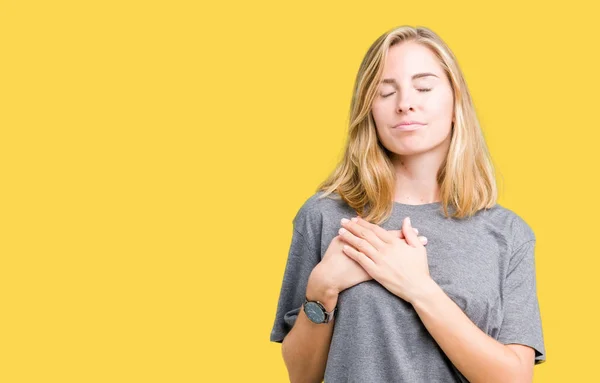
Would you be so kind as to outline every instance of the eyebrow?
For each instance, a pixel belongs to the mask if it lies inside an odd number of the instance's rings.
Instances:
[[[418,73],[412,76],[412,80],[419,78],[430,76],[438,77],[438,76],[432,73]],[[395,79],[392,78],[382,79],[381,83],[396,83]]]

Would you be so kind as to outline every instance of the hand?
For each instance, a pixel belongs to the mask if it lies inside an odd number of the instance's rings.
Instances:
[[[318,295],[336,295],[346,289],[364,281],[373,279],[360,265],[345,255],[342,250],[344,243],[339,235],[332,239],[320,263],[315,266],[309,278],[309,290]]]
[[[405,240],[405,238],[404,234],[402,230],[386,230],[390,233],[396,237],[401,239]],[[428,241],[428,239],[424,236],[417,236],[419,237],[418,238],[423,245],[426,245]],[[413,228],[413,229],[417,235],[418,235],[419,232],[417,228]]]
[[[312,282],[318,285],[317,290],[323,293],[327,292],[337,294],[346,289],[362,282],[373,279],[373,277],[366,272],[362,266],[355,261],[349,258],[343,251],[343,246],[348,243],[343,241],[342,236],[339,235],[334,237],[325,253],[321,262],[316,266],[311,275]],[[390,230],[389,234],[404,241],[404,233],[400,230]],[[423,244],[427,243],[426,237],[419,237]],[[418,235],[418,228],[413,228],[414,232]]]
[[[357,216],[356,221],[341,222],[343,227],[340,231],[347,230],[339,234],[348,247],[343,249],[344,254],[361,265],[366,272],[391,292],[410,303],[430,286],[432,280],[430,276],[426,250],[411,226],[409,216],[404,220],[401,231],[406,240],[403,240],[377,225],[370,223]]]

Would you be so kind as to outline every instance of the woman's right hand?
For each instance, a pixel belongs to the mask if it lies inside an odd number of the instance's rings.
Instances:
[[[359,283],[373,279],[357,262],[350,258],[343,252],[342,248],[346,243],[338,234],[331,242],[320,263],[316,265],[311,274],[309,280],[310,287],[315,287],[314,284],[318,286],[317,290],[323,291],[327,291],[334,294],[338,294],[344,290]],[[403,230],[389,230],[389,232],[394,234],[404,240]],[[418,237],[424,245],[427,243],[425,237]],[[418,229],[414,228],[416,233],[418,234]]]

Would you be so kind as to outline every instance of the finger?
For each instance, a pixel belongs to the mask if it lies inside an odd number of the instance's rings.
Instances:
[[[344,254],[345,254],[350,258],[357,262],[372,278],[376,269],[376,265],[374,261],[363,253],[358,251],[350,246],[344,245],[342,249]]]
[[[403,224],[402,229],[406,239],[406,242],[410,245],[414,247],[422,247],[423,245],[418,238],[416,234],[415,234],[410,222],[410,217],[406,217],[403,222]]]
[[[373,259],[377,258],[379,254],[379,250],[378,250],[367,240],[363,238],[358,237],[353,233],[347,229],[343,227],[339,229],[339,235],[344,242],[352,247],[358,251],[364,254]],[[362,230],[367,230],[363,228]],[[374,233],[371,234],[374,235]]]
[[[358,225],[369,229],[374,232],[381,241],[389,244],[393,243],[394,236],[380,226],[369,222],[359,216],[356,217]]]
[[[404,239],[404,235],[402,231],[403,230],[388,230],[388,233],[393,234],[391,235],[395,238],[399,238]],[[417,228],[413,228],[416,234],[418,235],[419,232]]]
[[[404,234],[403,236],[402,230],[391,230],[387,232],[389,232],[397,237],[397,238],[404,239]],[[419,239],[423,245],[426,245],[428,241],[428,239],[424,236],[418,236]]]
[[[372,247],[378,251],[382,250],[387,244],[375,233],[371,227],[368,227],[364,224],[360,224],[358,218],[355,217],[350,220],[342,220],[342,227],[348,230],[358,238],[363,239],[369,243]],[[355,247],[357,250],[361,251],[366,250],[361,248]],[[366,253],[370,256],[372,254]]]

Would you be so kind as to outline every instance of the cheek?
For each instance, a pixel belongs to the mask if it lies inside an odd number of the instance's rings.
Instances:
[[[372,104],[371,110],[374,116],[375,115],[381,115],[383,110],[383,106],[381,102],[377,102],[377,101]]]
[[[386,118],[385,114],[385,108],[383,108],[380,104],[376,104],[374,103],[371,109],[371,113],[376,124],[377,125],[379,126],[383,124]]]
[[[453,101],[452,97],[445,94],[441,94],[429,99],[427,104],[429,113],[437,120],[446,120],[449,118],[451,119],[453,111]]]

